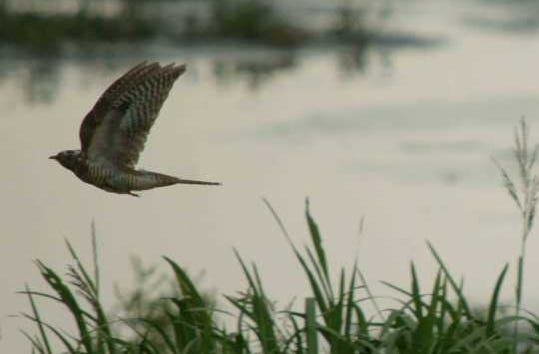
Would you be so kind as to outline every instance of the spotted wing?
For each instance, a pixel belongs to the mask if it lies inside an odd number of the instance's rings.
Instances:
[[[79,132],[82,152],[91,161],[105,162],[123,169],[133,169],[137,162],[151,128],[176,79],[185,71],[185,66],[176,66],[172,64],[162,67],[157,63],[141,63],[130,70],[111,85],[102,95],[83,121]]]

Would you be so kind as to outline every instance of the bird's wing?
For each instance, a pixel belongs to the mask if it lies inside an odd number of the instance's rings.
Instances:
[[[113,83],[107,89],[101,96],[82,122],[79,133],[82,153],[90,160],[109,163],[120,168],[134,169],[144,145],[149,131],[157,117],[161,108],[177,78],[185,71],[185,65],[177,66],[173,64],[162,67],[157,63],[142,63],[134,67]]]

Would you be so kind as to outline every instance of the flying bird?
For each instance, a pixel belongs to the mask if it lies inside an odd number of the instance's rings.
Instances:
[[[70,170],[81,180],[109,192],[139,196],[132,192],[177,184],[217,185],[221,183],[185,179],[135,168],[150,130],[175,81],[185,72],[185,65],[172,64],[163,66],[157,63],[148,64],[144,62],[135,66],[111,84],[101,96],[82,122],[79,132],[81,150],[64,150],[49,158],[56,160],[64,167]]]

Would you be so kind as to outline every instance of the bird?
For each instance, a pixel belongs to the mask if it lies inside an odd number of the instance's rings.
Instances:
[[[185,65],[170,64],[163,66],[156,62],[150,63],[142,62],[129,70],[115,81],[107,88],[84,118],[79,128],[80,150],[65,150],[49,157],[72,172],[82,181],[109,192],[140,197],[134,192],[178,184],[209,185],[220,185],[220,183],[185,179],[135,168],[151,128],[158,116],[161,108],[175,82],[187,70]]]

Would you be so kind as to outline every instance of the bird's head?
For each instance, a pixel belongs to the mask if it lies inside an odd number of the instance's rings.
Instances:
[[[57,161],[64,167],[70,170],[74,171],[80,164],[82,159],[80,150],[67,150],[59,152],[58,154],[48,157]]]

